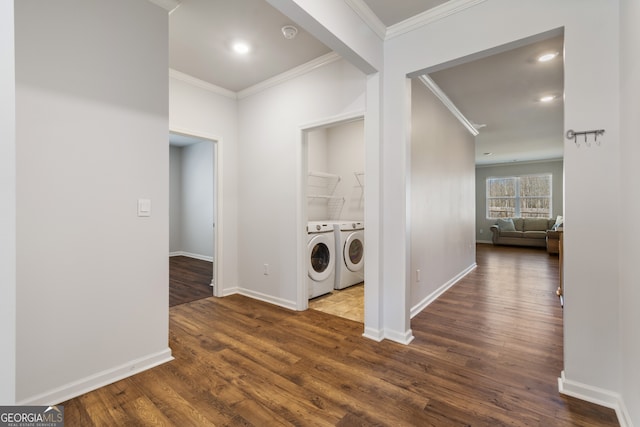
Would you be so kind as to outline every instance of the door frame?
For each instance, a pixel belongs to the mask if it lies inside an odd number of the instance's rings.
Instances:
[[[308,219],[307,204],[307,181],[309,164],[308,163],[308,134],[315,130],[332,127],[346,123],[361,120],[366,123],[365,111],[357,111],[320,120],[299,126],[299,138],[300,142],[299,147],[298,187],[297,234],[298,247],[297,274],[298,279],[296,309],[300,311],[308,309],[307,268],[307,256],[308,236],[306,228]],[[337,262],[333,268],[337,268]]]
[[[215,135],[200,131],[190,129],[174,127],[169,127],[169,133],[177,134],[201,139],[213,143],[213,157],[212,161],[213,169],[213,211],[214,215],[213,222],[213,264],[212,279],[210,284],[213,296],[220,297],[225,296],[221,285],[221,279],[223,276],[222,258],[219,249],[222,248],[223,222],[222,167],[222,138]]]

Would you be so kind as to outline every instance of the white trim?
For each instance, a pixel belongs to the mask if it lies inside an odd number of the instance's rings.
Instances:
[[[168,11],[169,15],[170,14],[174,11],[180,6],[181,2],[177,0],[148,0],[152,3]]]
[[[237,99],[237,94],[234,92],[224,88],[217,86],[184,73],[170,68],[169,71],[169,77],[176,79],[208,91],[219,95],[233,99]]]
[[[205,132],[172,126],[171,125],[169,131],[175,133],[206,139],[213,142],[214,160],[213,168],[214,170],[214,202],[215,214],[214,247],[213,268],[211,284],[214,296],[221,297],[224,292],[221,285],[224,281],[224,240],[223,236],[224,224],[224,171],[225,145],[222,137]]]
[[[477,136],[479,133],[477,129],[473,125],[462,113],[434,81],[425,74],[419,76],[419,80],[441,101],[460,122],[473,136]]]
[[[308,132],[317,129],[334,126],[365,119],[365,112],[361,110],[357,111],[349,112],[325,118],[303,124],[298,127],[303,131]]]
[[[329,53],[289,70],[240,91],[236,95],[238,99],[242,99],[283,83],[287,81],[298,77],[312,71],[317,68],[324,66],[341,59],[341,56],[334,52]]]
[[[438,288],[437,290],[430,294],[417,304],[411,308],[410,314],[410,318],[413,318],[444,293],[472,271],[478,266],[475,262],[474,263],[461,272],[453,278]]]
[[[275,297],[248,289],[237,287],[235,293],[257,300],[261,301],[282,307],[290,310],[297,311],[296,302]]]
[[[308,251],[308,234],[306,229],[308,220],[307,203],[308,169],[308,132],[301,127],[298,131],[299,142],[296,146],[296,165],[298,176],[296,188],[296,253],[298,254],[296,264],[296,275],[297,279],[296,294],[296,308],[300,311],[308,310],[308,274],[306,270]]]
[[[619,422],[621,427],[633,427],[632,421],[621,395],[612,391],[566,379],[564,369],[558,379],[558,388],[560,393],[569,396],[589,402],[615,410]]]
[[[384,338],[401,344],[408,345],[413,341],[414,337],[411,329],[406,330],[408,331],[403,332],[393,331],[395,330],[384,329]]]
[[[170,78],[176,79],[211,92],[236,100],[250,96],[293,79],[326,65],[341,59],[340,55],[334,52],[331,52],[292,69],[284,72],[240,91],[236,92],[217,86],[184,73],[170,68],[169,73]]]
[[[213,262],[214,258],[210,256],[203,255],[191,253],[183,251],[175,251],[177,252],[173,252],[169,253],[169,257],[179,256],[183,256],[187,257],[204,261]]]
[[[476,243],[487,244],[492,244],[494,243],[490,240],[476,240]]]
[[[296,310],[301,311],[308,309],[308,285],[307,281],[308,273],[307,261],[308,255],[308,234],[306,230],[308,216],[307,211],[307,190],[308,168],[308,144],[307,137],[309,132],[313,130],[359,120],[365,120],[365,112],[361,110],[328,117],[299,125],[298,129],[298,133],[299,142],[296,149],[297,167],[298,176],[296,189],[297,201],[296,215],[297,243],[297,254],[296,273],[297,281]]]
[[[52,405],[57,404],[129,377],[173,360],[170,347],[165,350],[136,359],[130,361],[123,364],[70,383],[41,394],[27,398],[17,403],[17,405]]]
[[[238,287],[235,287],[231,288],[226,288],[222,290],[222,292],[221,296],[224,297],[236,294],[240,294],[240,288]]]
[[[387,28],[386,35],[386,40],[393,38],[406,33],[423,26],[437,21],[481,3],[487,0],[451,0],[438,6],[393,25]]]
[[[476,169],[481,168],[499,167],[508,166],[518,165],[531,164],[541,163],[558,162],[562,162],[565,160],[562,158],[552,158],[548,159],[544,159],[524,161],[512,162],[514,161],[507,161],[499,163],[483,164],[476,164]]]
[[[368,27],[372,29],[377,36],[382,40],[385,40],[387,31],[387,27],[363,0],[345,0],[345,2],[364,22]]]
[[[369,339],[373,340],[377,342],[381,342],[384,338],[384,332],[378,329],[369,328],[365,327],[365,330],[362,336]]]

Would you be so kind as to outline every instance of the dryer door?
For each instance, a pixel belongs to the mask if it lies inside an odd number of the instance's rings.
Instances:
[[[325,280],[333,273],[335,261],[334,253],[334,247],[329,238],[329,234],[320,234],[315,236],[309,241],[308,248],[308,254],[307,259],[308,273],[309,277],[315,281],[321,281]]]
[[[350,271],[355,272],[362,270],[364,265],[364,232],[360,230],[349,234],[346,238],[343,253],[344,260],[345,264]]]

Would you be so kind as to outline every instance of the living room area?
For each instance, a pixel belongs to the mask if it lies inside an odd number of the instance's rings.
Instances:
[[[563,205],[563,160],[558,160],[515,163],[500,165],[476,165],[476,242],[481,243],[545,248],[549,254],[558,254],[558,232],[564,224]],[[513,231],[509,226],[512,221]],[[497,228],[498,223],[503,226]],[[550,238],[551,244],[547,243]]]

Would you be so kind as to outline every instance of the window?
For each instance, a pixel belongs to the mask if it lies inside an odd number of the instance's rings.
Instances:
[[[502,177],[486,178],[486,196],[487,218],[519,217],[540,218],[550,218],[552,210],[552,177],[549,173],[545,175],[527,175],[516,177]]]

